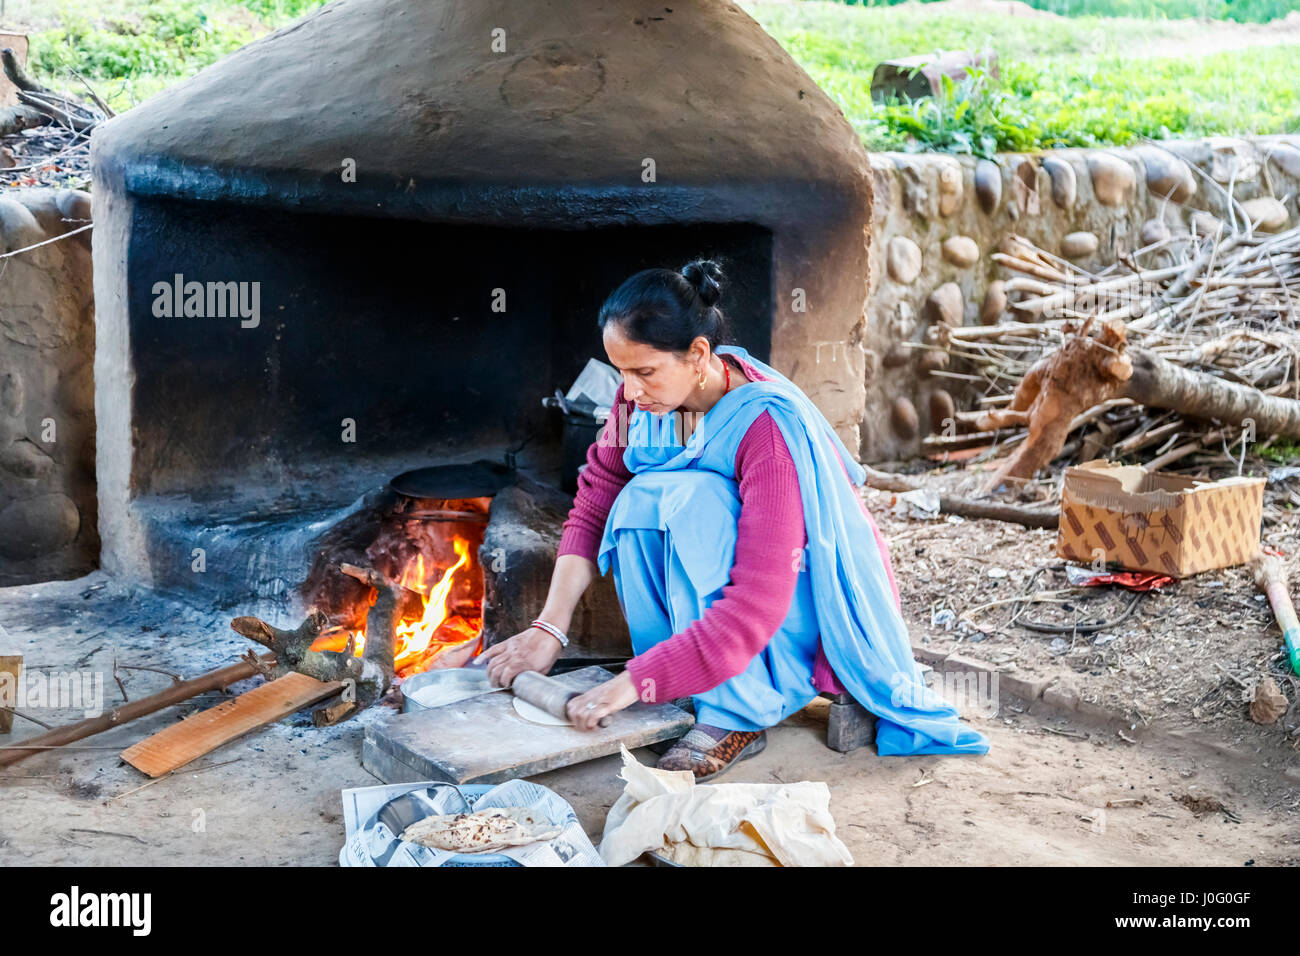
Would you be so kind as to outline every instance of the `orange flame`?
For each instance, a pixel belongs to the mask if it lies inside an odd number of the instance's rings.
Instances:
[[[395,667],[403,677],[426,670],[442,651],[478,639],[482,621],[470,621],[458,615],[448,620],[447,598],[453,584],[456,572],[469,565],[469,541],[457,535],[452,544],[459,560],[443,572],[436,584],[429,586],[423,555],[419,555],[404,568],[398,584],[421,595],[423,610],[419,619],[402,619],[396,629]],[[313,650],[345,650],[348,637],[340,630],[327,633],[313,643]],[[365,630],[356,630],[352,636],[355,655],[361,656],[366,640]]]

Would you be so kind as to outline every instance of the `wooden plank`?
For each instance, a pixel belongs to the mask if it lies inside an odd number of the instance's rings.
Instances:
[[[18,693],[23,655],[0,655],[0,733],[7,734],[11,732],[14,715],[12,711],[3,707],[16,707],[19,697]]]
[[[176,769],[259,727],[273,722],[341,691],[343,682],[324,683],[298,673],[290,673],[207,710],[194,714],[122,751],[121,758],[151,777],[157,777]]]
[[[543,726],[526,721],[514,711],[512,693],[488,693],[428,710],[397,715],[380,727],[373,724],[365,728],[362,756],[363,767],[385,782],[445,781],[457,783],[497,783],[579,763],[618,752],[620,743],[631,749],[683,735],[695,722],[688,713],[670,704],[637,704],[611,715],[610,726],[587,732],[564,726]],[[587,667],[554,677],[582,692],[615,676],[601,667]]]

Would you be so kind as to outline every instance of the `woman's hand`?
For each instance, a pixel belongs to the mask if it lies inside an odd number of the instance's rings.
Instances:
[[[626,672],[570,700],[567,706],[567,714],[576,729],[587,731],[596,729],[601,718],[630,706],[638,701],[638,694],[630,676]]]
[[[488,648],[482,655],[488,660],[487,669],[490,683],[499,687],[509,687],[517,675],[525,671],[535,671],[542,674],[547,673],[559,657],[563,649],[558,640],[550,633],[540,628],[532,627]]]

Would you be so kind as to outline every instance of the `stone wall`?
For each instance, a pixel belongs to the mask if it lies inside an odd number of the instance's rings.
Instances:
[[[945,352],[924,349],[938,325],[994,323],[1010,318],[1003,282],[1010,275],[991,258],[1009,235],[1020,235],[1048,251],[1094,272],[1123,255],[1173,235],[1213,233],[1222,220],[1249,215],[1257,230],[1269,232],[1296,226],[1300,188],[1300,136],[1174,141],[1125,149],[1062,149],[1030,154],[999,154],[997,161],[932,154],[873,153],[874,197],[868,323],[872,348],[867,367],[868,400],[861,429],[864,461],[913,456],[925,435],[939,431],[952,409],[968,407],[968,385],[950,375]],[[1156,266],[1175,262],[1174,248],[1154,252]],[[1228,190],[1237,202],[1229,212]]]
[[[875,154],[870,157],[872,204],[871,227],[863,242],[843,243],[846,260],[821,262],[822,271],[850,284],[864,279],[857,256],[866,248],[870,264],[865,323],[857,309],[835,313],[834,331],[800,315],[774,325],[773,358],[815,398],[852,449],[868,463],[916,455],[924,438],[955,408],[969,407],[971,397],[962,379],[946,377],[945,354],[924,348],[936,325],[998,322],[1010,317],[1001,281],[1008,277],[991,256],[1014,233],[1086,268],[1095,269],[1165,236],[1213,231],[1220,221],[1245,212],[1265,232],[1300,223],[1300,136],[1175,141],[1129,149],[1076,149],[1001,155],[994,161],[934,154]],[[99,552],[95,481],[94,329],[89,232],[0,261],[0,585],[81,575],[95,566]],[[32,188],[0,196],[0,238],[7,252],[57,236],[90,221],[90,201],[85,193]],[[127,357],[108,348],[98,356],[102,372],[130,387]],[[124,406],[109,405],[100,414],[125,416]],[[777,289],[794,284],[790,276],[777,276]],[[1229,189],[1238,203],[1229,213]],[[866,388],[844,387],[846,378]]]
[[[0,261],[0,586],[80,576],[96,567],[99,550],[95,485],[94,334],[90,231]],[[79,191],[35,188],[7,190],[0,198],[0,242],[5,253],[40,243],[90,223],[90,195]]]

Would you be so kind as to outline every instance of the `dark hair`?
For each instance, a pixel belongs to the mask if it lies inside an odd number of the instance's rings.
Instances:
[[[701,259],[690,262],[679,272],[661,268],[644,270],[627,279],[607,299],[599,312],[598,323],[602,333],[611,322],[630,341],[679,354],[686,352],[697,336],[705,336],[712,350],[731,341],[728,320],[717,304],[721,294],[722,269],[714,260]]]

